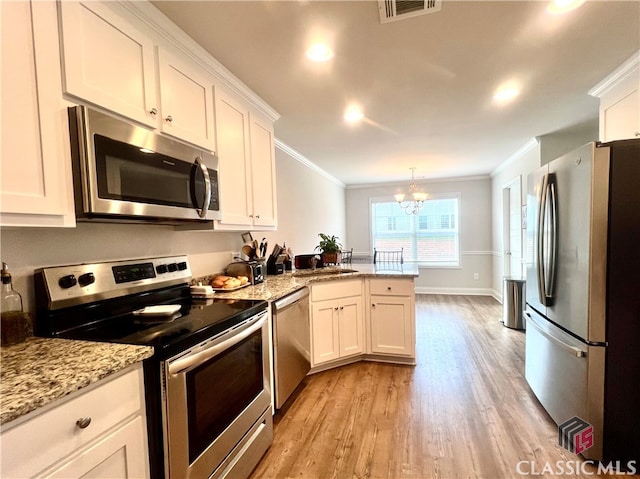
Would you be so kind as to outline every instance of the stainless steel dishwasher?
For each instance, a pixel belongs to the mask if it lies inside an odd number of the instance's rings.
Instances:
[[[272,305],[274,345],[274,361],[275,397],[276,409],[280,409],[285,402],[307,374],[310,369],[310,326],[309,303],[309,289],[305,287],[276,301]]]

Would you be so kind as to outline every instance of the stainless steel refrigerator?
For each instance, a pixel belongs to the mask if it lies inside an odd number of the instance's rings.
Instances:
[[[527,211],[526,343],[525,376],[532,390],[554,421],[559,425],[577,415],[593,426],[594,445],[582,453],[589,459],[607,461],[640,461],[640,140],[627,140],[603,144],[590,143],[547,164],[528,176]]]

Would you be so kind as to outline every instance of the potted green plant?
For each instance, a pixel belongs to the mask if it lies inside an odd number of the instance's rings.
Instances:
[[[339,241],[339,238],[333,235],[330,236],[323,233],[319,233],[320,241],[316,249],[320,250],[322,256],[323,264],[339,264],[341,261],[341,255],[342,245]]]

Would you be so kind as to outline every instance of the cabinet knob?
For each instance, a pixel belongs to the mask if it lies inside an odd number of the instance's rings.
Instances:
[[[393,289],[391,287],[387,287],[387,290],[390,291]]]
[[[168,115],[165,119],[166,122],[171,123],[173,120],[172,116],[170,115]]]
[[[256,219],[260,219],[260,215],[259,214],[255,216]]]
[[[335,308],[334,306],[334,310],[337,311],[340,309],[336,306]]]
[[[372,304],[372,307],[375,308],[376,304]]]
[[[640,137],[640,131],[636,131],[638,132],[635,132],[635,136],[638,137]]]
[[[85,429],[86,428],[90,425],[91,421],[91,417],[81,417],[83,418],[79,418],[76,422],[76,426],[81,429]]]
[[[149,111],[149,113],[150,115],[155,116],[157,115],[158,111],[155,107],[153,108]]]
[[[340,310],[343,310],[344,308],[345,307],[340,307]]]

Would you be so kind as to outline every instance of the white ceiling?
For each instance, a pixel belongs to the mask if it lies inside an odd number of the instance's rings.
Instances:
[[[575,125],[597,117],[598,101],[587,92],[640,48],[640,1],[589,1],[573,12],[560,16],[549,15],[546,1],[443,1],[442,11],[381,25],[376,1],[174,1],[154,1],[153,4],[282,115],[275,125],[277,138],[347,185],[409,179],[411,167],[416,167],[416,178],[436,178],[487,174],[534,137]],[[303,55],[313,36],[319,33],[334,43],[335,58],[326,64],[311,64]],[[491,98],[495,89],[506,80],[521,81],[523,93],[510,105],[497,106]],[[365,109],[365,121],[358,125],[346,125],[342,118],[347,102],[356,101]]]

